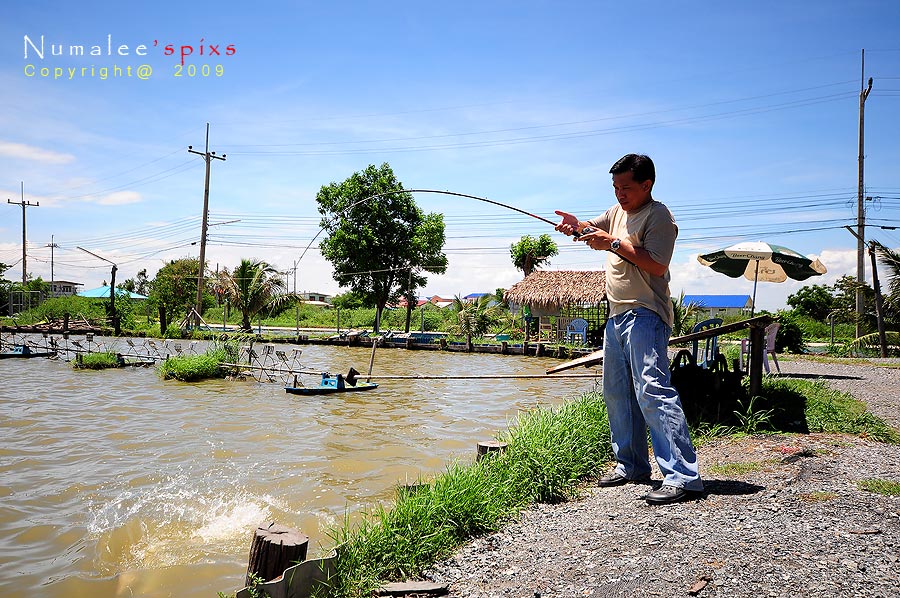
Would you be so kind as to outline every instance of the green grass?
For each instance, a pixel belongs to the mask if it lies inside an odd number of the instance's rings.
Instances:
[[[237,358],[238,348],[237,344],[232,342],[212,344],[204,355],[186,355],[171,357],[158,366],[158,373],[164,380],[173,379],[186,382],[192,382],[206,379],[223,378],[230,372],[219,365],[226,362],[235,363]]]
[[[116,368],[120,366],[117,356],[115,352],[95,352],[91,353],[79,354],[72,366],[77,369],[89,369],[96,370],[112,368]]]
[[[384,580],[403,579],[419,575],[424,568],[449,555],[462,543],[473,536],[495,530],[526,506],[536,501],[559,501],[573,496],[582,480],[599,472],[611,457],[608,423],[602,396],[589,394],[556,408],[530,411],[519,416],[514,427],[498,438],[507,444],[506,450],[470,464],[453,463],[430,483],[413,492],[398,491],[393,509],[379,504],[353,524],[348,517],[340,527],[331,531],[331,537],[343,547],[338,564],[340,582],[333,588],[333,596],[367,596]]]
[[[888,496],[900,496],[900,483],[891,480],[875,479],[865,479],[857,482],[857,485],[860,489]]]

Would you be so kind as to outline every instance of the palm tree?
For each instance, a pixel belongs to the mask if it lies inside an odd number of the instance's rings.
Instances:
[[[891,249],[874,240],[872,244],[879,262],[886,267],[889,273],[886,283],[888,293],[883,296],[885,311],[887,312],[886,319],[895,320],[900,314],[900,253]]]
[[[684,292],[682,291],[677,299],[673,297],[671,299],[673,305],[674,319],[672,335],[678,337],[690,333],[693,325],[692,321],[700,310],[700,306],[692,302],[684,306]]]
[[[896,327],[900,318],[900,253],[891,249],[874,240],[871,245],[870,250],[875,252],[877,259],[888,271],[888,277],[886,283],[887,293],[882,296],[883,319],[886,327]],[[872,333],[861,336],[851,343],[851,348],[856,349],[876,350],[881,349],[880,333]],[[900,333],[895,330],[886,330],[885,339],[889,351],[895,351],[897,346],[900,346]]]
[[[266,262],[258,260],[242,259],[240,264],[230,273],[225,269],[218,279],[223,293],[233,307],[241,311],[242,317],[241,330],[252,331],[251,319],[257,314],[267,309],[278,309],[291,302],[299,300],[298,296],[292,293],[288,293],[286,283],[276,270]]]
[[[450,328],[452,332],[466,337],[469,351],[472,347],[472,338],[485,335],[499,320],[499,306],[494,296],[486,295],[472,303],[468,303],[456,296],[453,301],[453,306],[457,313],[457,323]]]

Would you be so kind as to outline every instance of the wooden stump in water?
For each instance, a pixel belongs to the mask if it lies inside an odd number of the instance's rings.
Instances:
[[[481,460],[488,454],[492,452],[504,452],[507,446],[507,443],[494,440],[490,441],[482,441],[477,444],[477,453],[476,460]]]
[[[251,574],[257,575],[265,581],[270,581],[282,575],[285,569],[299,562],[306,560],[309,540],[308,536],[294,529],[272,522],[264,522],[257,529],[251,546],[246,584],[251,585]]]

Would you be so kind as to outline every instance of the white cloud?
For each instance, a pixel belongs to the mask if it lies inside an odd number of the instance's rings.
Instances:
[[[5,141],[0,141],[0,156],[6,156],[12,158],[17,158],[53,164],[65,164],[74,161],[75,157],[70,154],[63,153],[23,144]]]
[[[140,193],[133,191],[120,191],[103,196],[93,200],[93,203],[101,205],[124,205],[142,202],[142,197]]]

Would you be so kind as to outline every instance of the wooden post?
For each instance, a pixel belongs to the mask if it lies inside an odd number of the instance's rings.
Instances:
[[[766,350],[764,326],[759,325],[752,325],[749,332],[750,344],[749,385],[749,391],[751,398],[761,393],[763,362]]]
[[[544,354],[544,344],[539,342],[536,346],[536,351],[535,356],[538,357],[542,357]]]
[[[490,453],[495,452],[503,453],[506,449],[507,443],[494,440],[491,441],[482,441],[477,444],[477,449],[476,460],[480,460]]]
[[[309,540],[308,536],[291,528],[272,522],[264,522],[256,530],[251,547],[247,574],[246,585],[251,585],[251,574],[255,574],[265,581],[271,581],[282,575],[285,569],[295,564],[306,560]]]
[[[501,354],[505,355],[508,354],[508,342],[506,341],[501,341]]]
[[[443,337],[439,339],[440,350],[446,350],[447,348],[447,340]]]

